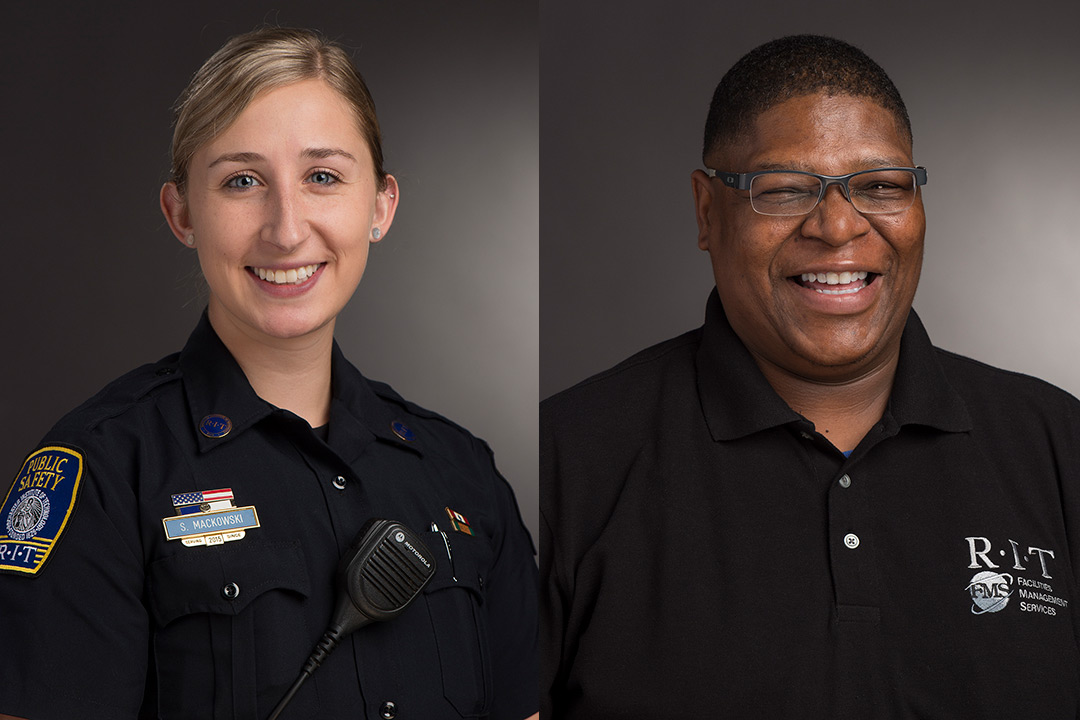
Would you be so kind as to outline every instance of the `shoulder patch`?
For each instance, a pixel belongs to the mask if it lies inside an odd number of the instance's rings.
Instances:
[[[58,542],[74,510],[78,497],[85,464],[81,452],[55,444],[37,449],[28,457],[15,479],[0,509],[0,572],[37,575],[45,564]]]

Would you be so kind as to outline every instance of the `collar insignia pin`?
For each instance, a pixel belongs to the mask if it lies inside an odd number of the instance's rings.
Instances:
[[[414,432],[408,427],[401,422],[396,420],[391,423],[391,428],[394,434],[402,440],[406,442],[414,442],[416,438]]]
[[[203,418],[199,427],[200,432],[206,437],[214,439],[221,438],[229,434],[232,428],[232,423],[230,419],[224,415],[218,414],[210,414]]]

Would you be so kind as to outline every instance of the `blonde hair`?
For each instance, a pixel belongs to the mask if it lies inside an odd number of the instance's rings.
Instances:
[[[372,156],[378,189],[385,190],[386,182],[379,129],[374,103],[364,82],[343,49],[315,31],[303,29],[268,27],[233,37],[202,65],[178,99],[175,109],[170,180],[175,183],[180,194],[184,195],[189,165],[195,152],[227,129],[257,96],[265,91],[308,79],[322,79],[346,100],[354,112],[358,126]]]

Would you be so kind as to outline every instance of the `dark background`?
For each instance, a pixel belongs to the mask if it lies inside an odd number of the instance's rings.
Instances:
[[[713,89],[726,70],[752,47],[782,35],[808,32],[835,36],[859,46],[884,67],[904,96],[914,127],[915,162],[928,167],[926,260],[915,305],[936,344],[990,363],[1043,377],[1075,394],[1080,393],[1080,332],[1077,270],[1080,264],[1080,5],[1069,2],[904,2],[900,3],[780,2],[578,2],[545,0],[542,5],[541,126],[542,151],[541,350],[541,398],[614,364],[644,347],[699,325],[713,280],[707,255],[698,250],[689,175],[701,165],[701,134]]]
[[[195,255],[172,237],[158,209],[158,191],[168,172],[172,105],[192,74],[228,37],[266,23],[314,27],[349,48],[375,99],[383,131],[386,167],[400,182],[402,198],[393,229],[373,250],[359,291],[338,321],[337,337],[348,357],[369,377],[389,382],[407,398],[458,421],[493,446],[500,469],[510,479],[534,537],[537,529],[538,237],[538,8],[529,1],[230,2],[13,3],[5,6],[2,56],[3,109],[0,126],[3,149],[0,228],[8,291],[2,319],[3,355],[0,377],[0,465],[13,477],[26,454],[57,419],[121,373],[181,348],[206,302]]]

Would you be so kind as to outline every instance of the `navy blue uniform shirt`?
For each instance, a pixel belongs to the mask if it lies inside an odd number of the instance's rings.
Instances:
[[[704,327],[652,348],[544,402],[541,413],[542,712],[546,718],[739,718],[981,720],[1076,720],[1080,703],[1077,572],[1080,567],[1080,402],[1043,382],[934,349],[914,312],[907,320],[888,409],[848,458],[775,393],[731,328],[715,291],[709,301]]]
[[[182,352],[123,376],[57,424],[15,479],[0,526],[0,712],[37,720],[134,718],[139,717],[263,720],[286,692],[329,623],[335,600],[334,577],[339,558],[369,518],[396,519],[420,534],[436,560],[437,574],[414,603],[393,621],[372,624],[347,637],[299,691],[282,718],[388,718],[424,720],[491,717],[519,720],[537,711],[536,567],[532,542],[520,518],[512,490],[496,470],[488,447],[461,428],[406,401],[385,385],[368,381],[334,348],[329,436],[323,441],[304,420],[259,399],[204,317]],[[222,532],[191,546],[166,537],[165,519],[209,509],[225,513],[190,517],[222,524]]]

